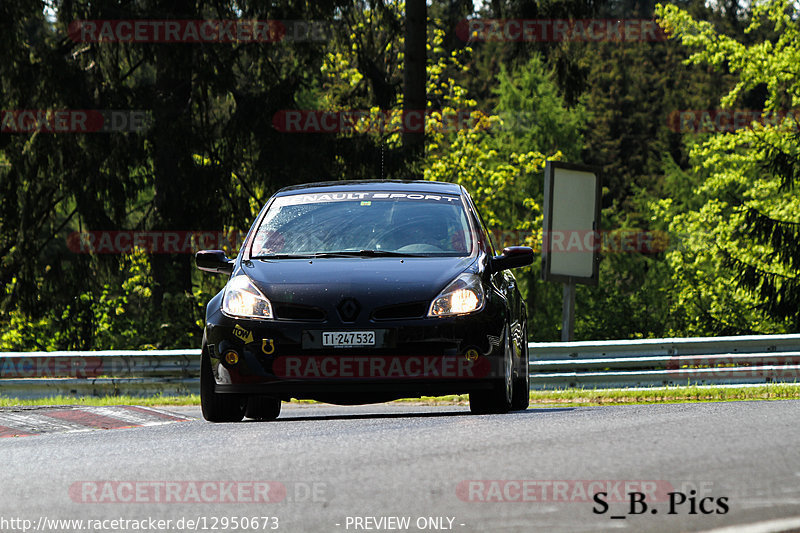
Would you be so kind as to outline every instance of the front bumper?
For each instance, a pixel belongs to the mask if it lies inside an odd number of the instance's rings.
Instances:
[[[350,324],[280,320],[252,320],[231,318],[218,311],[210,315],[206,325],[206,342],[202,350],[209,356],[216,384],[215,392],[271,395],[282,398],[310,398],[351,403],[427,395],[462,394],[491,387],[502,375],[506,319],[503,307],[487,305],[483,310],[472,315],[441,318],[422,318]],[[324,348],[320,340],[322,331],[375,331],[376,345],[369,347]]]

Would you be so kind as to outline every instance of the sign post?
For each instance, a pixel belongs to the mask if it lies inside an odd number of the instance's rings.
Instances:
[[[562,322],[562,331],[561,338],[562,342],[572,341],[574,338],[574,318],[575,296],[576,283],[574,281],[564,282],[563,289]]]
[[[546,281],[556,281],[564,284],[563,299],[562,341],[573,341],[576,284],[597,285],[599,275],[599,252],[602,241],[599,230],[602,188],[599,170],[589,166],[558,162],[547,161],[545,169],[542,253],[542,279]]]

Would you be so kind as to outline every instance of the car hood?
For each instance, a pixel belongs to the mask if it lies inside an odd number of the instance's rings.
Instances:
[[[271,301],[320,307],[330,309],[338,305],[345,299],[356,299],[362,308],[371,309],[388,305],[432,300],[445,286],[466,269],[475,261],[475,257],[378,258],[370,257],[341,258],[256,260],[243,263],[242,269]]]

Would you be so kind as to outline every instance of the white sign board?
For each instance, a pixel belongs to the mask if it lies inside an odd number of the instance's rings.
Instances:
[[[543,239],[542,254],[543,265],[542,276],[544,280],[590,284],[597,284],[598,276],[598,255],[602,241],[600,234],[600,213],[601,185],[599,173],[596,169],[587,166],[548,161],[545,170]]]

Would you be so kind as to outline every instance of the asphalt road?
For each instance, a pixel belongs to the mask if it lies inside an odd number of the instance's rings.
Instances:
[[[145,427],[49,434],[0,439],[0,531],[24,530],[79,531],[75,524],[56,523],[51,520],[83,519],[82,531],[466,531],[697,531],[780,518],[800,517],[800,428],[797,401],[750,402],[571,408],[532,408],[525,412],[505,415],[470,416],[466,407],[436,407],[393,404],[351,407],[321,406],[286,407],[278,421],[212,425],[198,419]],[[644,494],[647,511],[637,502],[632,509],[628,492]],[[597,491],[607,493],[607,512],[592,497]],[[174,409],[199,418],[199,409]],[[240,517],[258,517],[257,522],[232,522]]]

